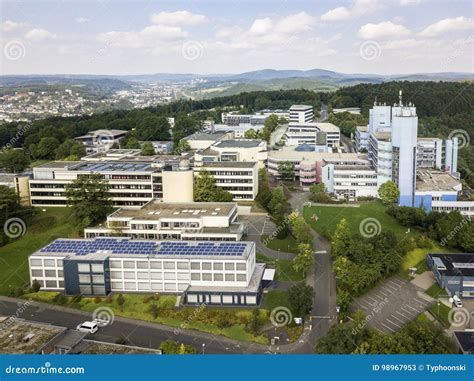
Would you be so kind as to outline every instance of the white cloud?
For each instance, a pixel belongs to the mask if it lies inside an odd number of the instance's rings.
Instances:
[[[1,30],[7,32],[12,31],[16,29],[20,28],[26,25],[26,23],[21,22],[17,22],[10,20],[6,20],[1,22],[0,27]]]
[[[268,33],[271,29],[273,25],[273,23],[271,19],[267,17],[267,18],[260,19],[256,19],[253,23],[251,27],[249,32],[252,34],[256,34],[258,35]]]
[[[391,40],[387,41],[382,44],[380,44],[380,47],[384,50],[396,50],[405,51],[408,49],[417,47],[425,45],[425,41],[418,40],[414,39],[403,39],[401,40]]]
[[[363,39],[374,39],[393,38],[405,36],[411,34],[410,30],[404,26],[399,24],[396,24],[390,21],[386,21],[376,24],[368,23],[361,27],[358,32],[358,36]]]
[[[151,20],[153,23],[162,25],[175,26],[179,25],[188,26],[193,26],[201,24],[207,21],[206,16],[200,14],[196,14],[186,11],[177,11],[175,12],[163,12],[157,13],[152,15]]]
[[[42,41],[50,39],[55,39],[57,36],[54,34],[45,29],[39,28],[34,28],[29,31],[25,34],[25,38],[32,41]]]
[[[187,32],[178,27],[158,25],[152,25],[147,27],[146,27],[140,31],[130,31],[124,32],[112,31],[104,33],[100,33],[97,37],[98,41],[115,46],[122,47],[138,48],[147,47],[155,47],[161,43],[176,41],[190,36]]]
[[[400,0],[400,4],[401,6],[405,6],[413,4],[418,4],[422,2],[424,0]]]
[[[290,15],[285,17],[279,21],[275,26],[275,31],[280,33],[291,34],[298,33],[309,30],[313,27],[316,22],[316,18],[304,12],[299,13]]]
[[[374,0],[355,0],[349,7],[341,6],[328,11],[321,16],[321,20],[326,21],[340,21],[349,19],[353,18],[357,18],[365,14],[371,13],[379,9],[384,5],[380,1]]]
[[[449,32],[472,29],[474,26],[473,19],[461,16],[456,18],[444,19],[439,21],[426,27],[419,35],[429,37],[437,36],[444,33]]]

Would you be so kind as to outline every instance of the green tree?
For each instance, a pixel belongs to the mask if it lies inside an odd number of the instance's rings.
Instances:
[[[310,244],[300,243],[298,246],[298,253],[296,257],[292,261],[293,267],[296,272],[302,272],[305,277],[306,273],[314,266],[315,260],[312,248]]]
[[[299,317],[303,317],[310,313],[312,307],[314,296],[314,290],[311,286],[307,285],[303,282],[300,282],[290,288],[288,292],[291,307],[294,314]]]
[[[347,254],[350,250],[352,246],[352,242],[353,240],[351,231],[347,220],[344,218],[340,220],[340,221],[336,227],[333,237],[332,244],[332,256],[336,257]]]
[[[278,166],[278,174],[281,179],[287,181],[294,181],[295,176],[294,173],[295,167],[293,162],[287,161],[286,162],[280,163]]]
[[[125,301],[126,301],[124,296],[120,293],[117,298],[116,301],[117,305],[119,306],[121,311],[123,312],[124,308]]]
[[[37,158],[46,159],[52,159],[54,158],[55,150],[59,147],[60,143],[59,140],[54,137],[45,137],[41,139],[36,147],[34,154]]]
[[[191,149],[190,145],[187,140],[183,139],[179,141],[179,142],[176,146],[175,151],[174,149],[176,155],[181,155],[182,153],[189,152]]]
[[[245,139],[258,139],[259,137],[259,132],[254,129],[250,128],[251,129],[246,130],[244,134]]]
[[[109,187],[107,181],[103,179],[100,174],[80,175],[77,179],[66,185],[66,189],[65,194],[71,207],[71,219],[79,231],[88,226],[103,221],[112,209],[112,202],[110,198]]]
[[[228,202],[232,201],[233,197],[230,193],[217,186],[215,178],[206,170],[201,170],[198,176],[195,177],[194,184],[194,202]]]
[[[56,154],[55,156],[56,160],[69,159],[79,160],[82,157],[86,155],[86,150],[84,145],[72,139],[66,139],[63,143],[62,142],[56,150]]]
[[[137,126],[135,131],[139,139],[144,140],[166,140],[170,139],[170,132],[169,134],[170,127],[169,123],[166,117],[162,116],[158,116],[150,115],[140,120]]]
[[[197,352],[196,348],[194,346],[190,345],[181,344],[176,341],[170,339],[163,341],[160,345],[160,350],[161,350],[163,354],[196,354]]]
[[[31,285],[31,287],[33,291],[34,293],[35,291],[35,293],[40,291],[41,287],[41,285],[37,279],[34,279]]]
[[[292,232],[295,238],[298,243],[302,243],[312,245],[313,241],[313,237],[312,235],[310,226],[306,223],[304,218],[300,216],[295,218],[291,218],[291,224]]]
[[[175,120],[175,125],[172,131],[173,135],[173,140],[176,145],[178,144],[180,140],[198,131],[201,127],[201,122],[195,118],[191,116],[187,115],[179,115]]]
[[[141,155],[146,156],[152,156],[156,154],[155,151],[155,150],[151,142],[145,142],[142,147]]]
[[[29,163],[28,159],[22,149],[8,149],[0,152],[0,168],[3,168],[6,172],[15,173],[23,171],[27,167]]]
[[[396,184],[392,181],[387,181],[380,186],[378,192],[380,198],[384,204],[389,205],[387,204],[392,204],[398,202],[398,200],[400,193],[398,188]]]
[[[132,136],[127,140],[126,147],[128,149],[140,149],[140,143],[139,143],[137,138],[133,136]]]

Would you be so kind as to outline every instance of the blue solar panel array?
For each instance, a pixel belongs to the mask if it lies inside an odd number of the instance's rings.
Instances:
[[[116,254],[166,255],[198,255],[203,256],[207,255],[216,256],[242,256],[245,250],[246,244],[238,242],[202,242],[194,243],[179,241],[167,241],[163,242],[143,241],[138,241],[125,239],[103,238],[98,238],[94,240],[63,240],[59,239],[48,245],[39,251],[48,253],[73,253],[77,255],[85,255],[101,251],[107,251]]]

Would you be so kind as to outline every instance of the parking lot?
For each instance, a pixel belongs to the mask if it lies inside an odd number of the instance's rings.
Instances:
[[[385,333],[392,333],[401,329],[405,324],[414,319],[420,314],[427,310],[435,300],[425,294],[416,286],[398,276],[394,276],[386,280],[379,286],[353,301],[350,306],[352,311],[358,310],[362,310],[367,316],[366,320],[368,325]]]

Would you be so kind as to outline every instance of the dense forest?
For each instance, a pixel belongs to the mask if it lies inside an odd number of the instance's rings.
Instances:
[[[322,103],[328,104],[330,109],[336,107],[360,107],[362,111],[362,120],[366,120],[369,109],[375,100],[392,104],[398,101],[399,90],[403,90],[403,101],[415,103],[420,120],[419,127],[419,136],[427,136],[448,137],[453,130],[462,129],[471,140],[474,135],[474,84],[469,82],[411,82],[405,81],[377,84],[364,84],[343,88],[331,93],[306,90],[259,91],[203,100],[182,100],[168,104],[144,109],[126,110],[119,110],[88,116],[65,118],[56,117],[37,121],[30,124],[18,123],[0,125],[0,147],[24,147],[24,157],[16,159],[23,164],[31,160],[74,158],[81,150],[70,140],[91,130],[106,129],[121,129],[131,131],[130,136],[139,140],[168,139],[168,127],[165,117],[175,117],[176,121],[172,139],[176,142],[199,129],[203,120],[211,118],[219,123],[221,112],[226,109],[238,109],[243,113],[252,112],[268,108],[277,109],[285,109],[294,104],[309,104],[318,109]],[[472,188],[474,185],[474,152],[471,144],[467,144],[460,150],[459,169]],[[351,133],[351,128],[344,128],[343,132],[347,134]],[[5,160],[0,160],[0,166],[4,166]],[[14,168],[21,168],[21,164]]]

